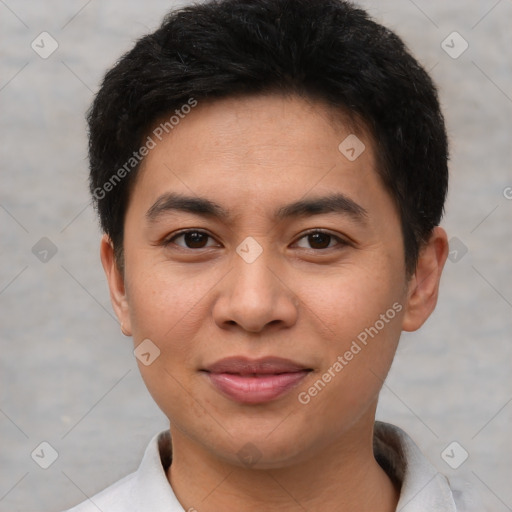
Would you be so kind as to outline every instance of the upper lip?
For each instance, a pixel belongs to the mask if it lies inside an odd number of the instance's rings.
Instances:
[[[267,357],[256,359],[251,359],[246,357],[234,356],[221,359],[202,370],[212,373],[227,373],[243,375],[250,374],[273,374],[297,372],[311,369],[301,364],[288,359],[277,357]]]

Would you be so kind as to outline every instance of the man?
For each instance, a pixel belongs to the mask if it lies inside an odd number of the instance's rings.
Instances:
[[[107,74],[89,114],[91,187],[104,233],[100,253],[122,332],[133,338],[141,375],[156,402],[169,419],[170,429],[153,437],[138,470],[72,510],[77,511],[304,511],[471,511],[471,505],[425,458],[403,430],[374,420],[378,396],[393,359],[401,332],[418,330],[435,308],[440,278],[448,252],[447,235],[440,225],[447,188],[447,139],[434,84],[398,37],[349,3],[331,0],[227,0],[196,5],[171,13],[156,32],[141,39]]]

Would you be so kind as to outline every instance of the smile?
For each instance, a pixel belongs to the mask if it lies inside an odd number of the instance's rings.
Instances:
[[[203,371],[214,388],[219,391],[225,396],[237,402],[245,404],[256,404],[268,402],[277,399],[299,384],[312,370],[292,361],[276,357],[253,360],[241,357],[233,357],[221,360],[205,369]]]

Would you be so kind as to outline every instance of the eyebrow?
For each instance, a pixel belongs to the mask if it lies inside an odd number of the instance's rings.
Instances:
[[[302,199],[278,208],[274,213],[274,219],[281,220],[290,218],[305,217],[329,213],[335,213],[347,215],[359,223],[364,223],[368,215],[368,211],[341,192],[329,195],[310,199]],[[231,213],[218,204],[206,198],[182,195],[177,193],[165,193],[159,197],[146,213],[146,217],[150,222],[154,222],[167,213],[174,211],[180,211],[206,217],[228,221],[231,217]]]

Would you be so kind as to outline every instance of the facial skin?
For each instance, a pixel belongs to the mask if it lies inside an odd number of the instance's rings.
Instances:
[[[435,307],[440,277],[447,254],[447,238],[443,228],[436,228],[421,253],[415,275],[406,280],[403,242],[397,209],[376,173],[372,140],[364,133],[356,133],[367,149],[354,161],[349,161],[337,147],[353,131],[343,122],[333,123],[326,106],[299,98],[269,95],[202,102],[147,155],[135,183],[126,214],[124,237],[124,276],[118,271],[108,237],[102,239],[101,254],[115,310],[126,334],[133,335],[135,346],[148,338],[162,351],[149,367],[138,362],[144,381],[158,405],[169,418],[174,459],[167,475],[181,504],[202,511],[370,510],[379,512],[395,510],[398,492],[373,457],[372,436],[378,395],[391,364],[401,331],[419,329]],[[222,358],[237,355],[253,359],[274,356],[290,359],[312,369],[299,385],[276,399],[262,404],[241,404],[220,393],[201,370]],[[343,194],[367,213],[360,217],[341,211],[275,220],[274,211],[293,202],[337,194]],[[394,305],[399,310],[361,349],[306,405],[298,400],[348,350],[361,332],[373,325]],[[175,210],[147,213],[162,195],[171,193],[210,199],[232,214],[228,220]],[[249,264],[235,250],[249,236],[261,246],[262,253]],[[237,454],[248,442],[256,448],[255,463],[247,467]],[[184,228],[207,233],[208,237],[170,239]],[[309,230],[323,230],[333,237],[306,236]]]

